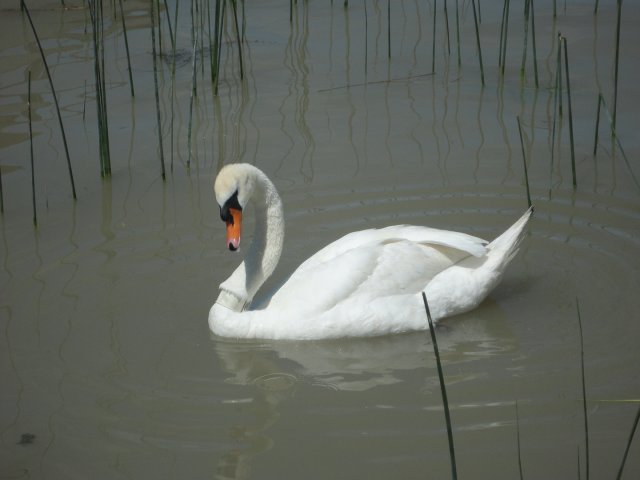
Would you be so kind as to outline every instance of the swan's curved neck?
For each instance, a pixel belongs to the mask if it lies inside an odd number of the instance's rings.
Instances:
[[[247,165],[247,175],[253,188],[250,200],[254,208],[255,221],[254,238],[247,250],[244,260],[229,278],[220,285],[220,293],[216,303],[235,311],[241,311],[249,304],[260,287],[273,272],[277,266],[282,250],[284,235],[284,220],[282,203],[275,187],[265,174],[256,168]]]

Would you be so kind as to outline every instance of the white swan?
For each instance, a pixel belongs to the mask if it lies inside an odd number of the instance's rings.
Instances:
[[[425,291],[434,321],[468,311],[478,306],[499,282],[507,266],[516,253],[526,225],[532,213],[531,208],[505,232],[490,243],[467,234],[424,227],[403,225],[353,232],[323,248],[303,263],[260,310],[247,309],[259,288],[275,269],[282,251],[284,232],[282,203],[274,185],[262,171],[250,164],[231,164],[222,168],[216,179],[214,189],[221,216],[227,225],[227,245],[230,250],[239,249],[243,208],[252,201],[256,219],[254,237],[242,263],[220,287],[220,293],[209,314],[209,327],[215,334],[226,337],[286,339],[316,339],[380,335],[428,328],[421,292]]]

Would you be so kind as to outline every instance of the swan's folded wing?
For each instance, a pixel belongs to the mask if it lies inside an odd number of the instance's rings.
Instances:
[[[391,239],[374,241],[349,249],[324,261],[317,260],[312,264],[306,263],[293,273],[286,283],[276,292],[269,303],[269,309],[282,310],[296,309],[302,319],[308,314],[328,311],[346,299],[354,297],[374,298],[415,293],[423,289],[434,276],[470,254],[466,251],[446,246],[421,244],[404,239]]]
[[[303,271],[307,269],[326,262],[341,255],[350,250],[358,249],[367,246],[379,244],[384,242],[405,240],[424,245],[437,245],[447,247],[465,252],[476,257],[480,257],[486,254],[487,241],[464,233],[442,230],[426,227],[406,225],[399,225],[376,229],[370,229],[350,233],[323,248],[300,265],[297,271]]]

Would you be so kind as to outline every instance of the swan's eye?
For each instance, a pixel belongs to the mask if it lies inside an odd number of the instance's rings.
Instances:
[[[242,208],[238,200],[238,190],[220,207],[220,216],[222,221],[227,222],[233,225],[234,222],[233,217],[230,212],[231,208],[242,211]]]

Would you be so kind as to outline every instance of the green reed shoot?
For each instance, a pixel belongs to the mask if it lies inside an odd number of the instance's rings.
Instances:
[[[447,43],[447,52],[449,56],[451,52],[450,44],[450,40],[449,21],[447,3],[447,1],[445,0],[444,5],[445,27]]]
[[[522,465],[521,448],[520,427],[519,418],[518,403],[516,400],[515,404],[516,418],[516,425],[517,447],[518,464],[519,472],[519,476],[521,480],[523,479],[523,470]]]
[[[187,168],[190,168],[191,152],[192,126],[193,109],[194,97],[197,96],[196,82],[197,74],[197,48],[198,30],[192,27],[193,37],[192,62],[192,86],[190,95],[189,114],[188,131],[187,148],[188,152],[187,163]],[[192,22],[193,20],[193,10],[192,12]]]
[[[216,0],[215,10],[213,46],[211,46],[213,53],[213,62],[211,68],[211,75],[214,95],[218,95],[219,74],[223,32],[226,4],[226,0]]]
[[[529,0],[530,6],[531,21],[532,41],[533,56],[534,70],[534,75],[535,85],[537,89],[539,86],[538,66],[537,57],[537,48],[536,44],[535,23],[534,0]]]
[[[178,11],[178,6],[180,2],[176,1],[174,13],[174,24],[176,27],[176,31],[172,38],[172,57],[171,68],[170,105],[171,112],[170,125],[170,145],[171,153],[170,168],[173,172],[174,148],[174,108],[175,90],[176,58],[177,29]]]
[[[244,74],[242,44],[242,40],[239,27],[237,9],[237,0],[230,0],[231,4],[234,21],[236,36],[238,49],[240,76],[241,81],[244,77]]]
[[[150,1],[151,9],[151,28],[152,50],[154,85],[156,109],[157,124],[159,147],[160,154],[161,172],[162,179],[166,180],[164,153],[162,135],[162,131],[161,114],[159,96],[157,65],[156,44],[155,26],[154,1]]]
[[[442,397],[446,424],[447,428],[452,474],[452,479],[457,479],[457,471],[453,438],[453,434],[446,389],[439,351],[433,321],[430,312],[427,299],[425,292],[422,292],[422,297],[428,321],[429,329],[433,345]]]
[[[522,131],[521,124],[519,116],[517,116],[517,121],[518,127],[522,153],[524,169],[525,180],[526,188],[527,195],[528,207],[531,207],[532,205],[530,193],[530,188],[529,184],[528,171],[524,144]]]
[[[28,75],[28,94],[27,98],[28,112],[29,138],[30,148],[30,156],[31,176],[32,196],[33,218],[33,222],[36,227],[37,225],[36,200],[35,187],[34,159],[33,142],[32,119],[31,96],[31,70],[29,70]]]
[[[119,0],[119,4],[121,15],[121,19],[123,31],[127,61],[131,96],[135,97],[133,80],[132,75],[132,71],[130,57],[129,46],[127,32],[125,18],[122,0]]]
[[[589,457],[589,435],[587,411],[586,388],[584,366],[584,349],[583,332],[580,311],[578,299],[576,297],[576,306],[579,331],[580,344],[581,366],[582,394],[585,437],[586,467],[586,478],[589,479],[590,466]]]
[[[111,172],[108,127],[106,89],[104,63],[104,44],[103,40],[104,36],[103,7],[102,0],[91,0],[89,3],[89,11],[91,19],[93,44],[94,48],[94,70],[96,86],[96,102],[98,121],[100,172],[102,177],[109,176]]]
[[[51,90],[55,105],[60,128],[64,147],[66,156],[69,177],[74,200],[77,200],[75,185],[69,152],[67,141],[56,92],[53,83],[51,75],[45,55],[36,30],[25,1],[21,0],[21,6],[26,15],[35,38],[41,55]]]
[[[456,1],[455,6],[456,29],[457,54],[457,59],[459,68],[461,65],[461,58],[460,37],[459,14],[459,0],[454,0]]]
[[[640,407],[639,407],[636,414],[635,418],[623,456],[616,478],[616,480],[620,480],[622,477],[622,475],[628,454],[636,431],[640,420]]]
[[[597,152],[598,142],[599,127],[600,121],[601,105],[603,101],[602,94],[598,93],[597,107],[596,118],[594,138],[593,156],[594,155],[595,156]]]
[[[525,69],[528,46],[528,39],[529,23],[531,23],[532,45],[533,55],[534,71],[535,85],[537,89],[539,85],[537,62],[537,55],[535,31],[534,9],[533,0],[525,0],[524,13],[524,42],[522,60],[520,73],[522,82],[524,82],[525,76]]]
[[[436,30],[437,8],[437,0],[434,0],[433,9],[433,21],[432,44],[432,73],[435,73],[435,57],[436,35]]]
[[[603,107],[609,121],[609,125],[611,130],[611,134],[617,145],[622,155],[630,174],[631,178],[640,191],[640,182],[635,174],[631,165],[613,126],[613,122],[611,114],[607,106],[603,96],[600,93],[598,97],[598,102],[596,123],[593,154],[596,155],[598,143],[598,136],[600,117],[600,113]]]
[[[483,86],[485,85],[484,72],[481,46],[479,34],[478,19],[476,11],[476,5],[475,0],[472,0],[474,19],[476,38],[478,53],[480,67],[481,77],[481,81]]]
[[[617,0],[617,10],[616,33],[615,49],[614,72],[614,88],[613,111],[613,118],[612,123],[613,131],[615,131],[617,114],[618,81],[618,73],[620,38],[621,10],[622,8],[622,0]]]
[[[391,57],[391,15],[390,4],[390,0],[388,0],[387,3],[387,29],[388,51],[388,59],[392,58]]]
[[[506,56],[507,45],[508,31],[509,13],[510,7],[510,0],[504,0],[503,9],[503,13],[502,17],[500,38],[499,53],[499,59],[498,64],[501,75],[504,75],[505,70]]]
[[[551,171],[553,169],[555,150],[556,128],[558,111],[562,109],[558,107],[559,102],[561,103],[560,93],[561,87],[561,67],[560,56],[561,52],[560,47],[560,42],[558,42],[557,54],[556,71],[554,83],[554,91],[553,114],[552,131],[551,152],[550,165]],[[558,38],[560,38],[559,34]]]
[[[575,155],[574,134],[573,128],[572,105],[571,99],[570,78],[569,71],[568,50],[566,37],[562,37],[562,41],[564,45],[565,67],[565,73],[567,94],[569,121],[570,147],[571,155],[572,177],[574,189],[577,185],[576,176]]]
[[[364,44],[364,73],[366,78],[368,67],[368,19],[367,4],[366,0],[364,2],[364,21],[365,26],[364,31],[365,35]]]

